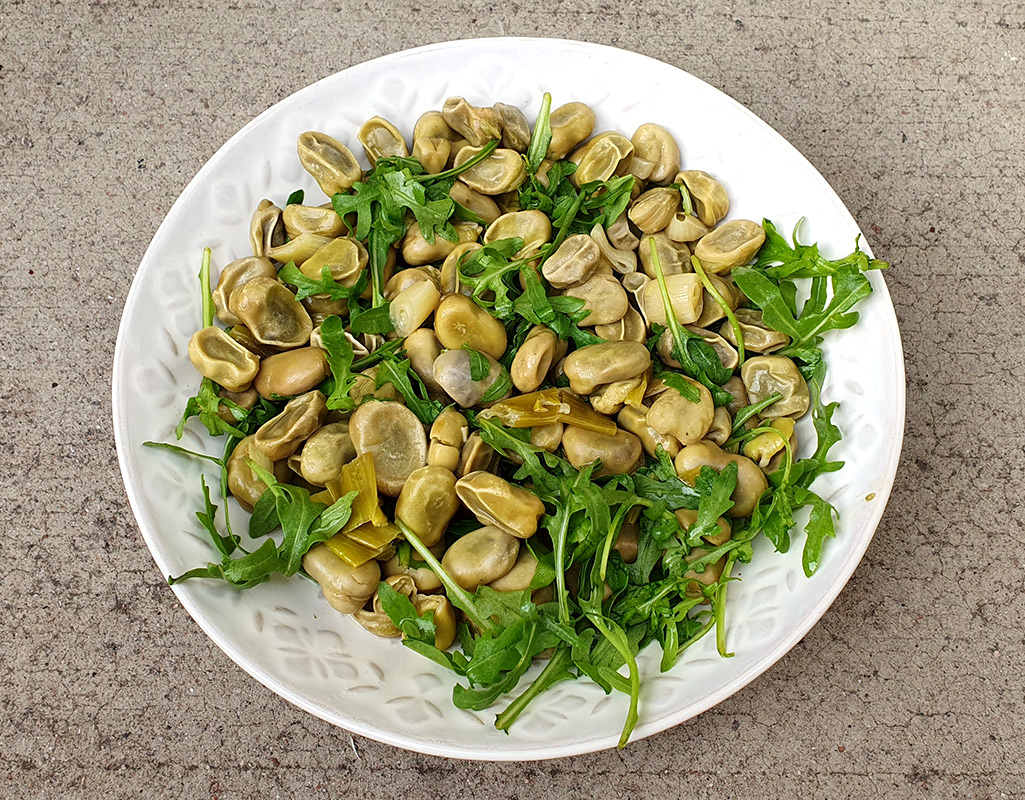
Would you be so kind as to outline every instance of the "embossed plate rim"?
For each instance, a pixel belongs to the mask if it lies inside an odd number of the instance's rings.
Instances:
[[[818,186],[817,202],[828,202],[853,232],[858,230],[854,220],[825,180],[784,138],[740,104],[686,72],[646,56],[601,45],[566,40],[498,38],[440,43],[399,52],[359,64],[304,88],[259,115],[226,142],[189,183],[155,233],[128,294],[115,350],[112,392],[116,449],[129,500],[144,538],[162,572],[168,572],[168,556],[146,504],[146,492],[133,453],[127,449],[128,427],[124,387],[127,380],[126,336],[135,315],[144,313],[139,301],[142,294],[142,278],[165,238],[175,212],[194,201],[209,174],[253,128],[349,73],[367,75],[386,72],[401,60],[426,54],[449,57],[494,55],[534,48],[537,52],[616,60],[639,73],[647,71],[716,95],[721,103],[744,116],[759,134],[781,147],[807,168],[806,178]],[[729,697],[771,666],[807,633],[837,596],[860,561],[883,512],[893,482],[902,441],[905,403],[903,361],[895,315],[882,277],[874,274],[871,281],[880,303],[881,322],[891,330],[888,371],[895,379],[888,429],[892,435],[883,477],[872,485],[877,495],[860,529],[860,539],[845,544],[836,579],[800,617],[800,623],[789,630],[787,636],[730,681],[697,701],[651,720],[641,720],[634,738],[647,736],[687,720]],[[619,732],[573,741],[550,742],[518,741],[515,734],[491,749],[386,731],[347,717],[340,707],[331,708],[306,698],[299,686],[275,676],[259,662],[246,656],[228,634],[199,605],[197,593],[185,585],[172,589],[199,625],[229,657],[271,690],[317,716],[360,735],[423,753],[474,759],[513,760],[562,757],[614,746]]]

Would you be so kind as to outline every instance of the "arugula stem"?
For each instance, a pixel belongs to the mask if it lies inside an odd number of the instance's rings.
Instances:
[[[693,216],[693,203],[692,198],[688,189],[684,184],[676,184],[681,195],[681,208],[686,216]]]
[[[528,174],[533,176],[546,156],[552,137],[550,122],[550,115],[552,98],[550,93],[544,92],[542,100],[542,104],[534,125],[526,156]]]
[[[720,293],[709,280],[697,256],[692,256],[691,261],[695,271],[702,283],[704,288],[713,298],[723,311],[729,321],[737,342],[738,356],[738,367],[744,363],[746,357],[743,334],[738,321],[734,313]],[[652,246],[654,250],[654,240],[651,239]]]
[[[179,446],[167,443],[154,441],[145,441],[142,446],[158,449],[164,449],[182,455],[207,460],[222,466],[224,465],[224,461],[217,457],[189,450]]]
[[[681,362],[685,353],[685,339],[675,313],[668,290],[654,237],[649,239],[652,264],[662,297],[667,325],[675,342],[675,349],[679,351]]]
[[[635,657],[628,647],[625,632],[609,620],[615,631],[605,625],[605,620],[599,615],[588,613],[587,618],[610,643],[624,660],[628,667],[629,672],[630,702],[628,712],[617,748],[622,749],[626,745],[639,718],[638,709],[640,683],[638,666]]]
[[[571,662],[571,652],[569,646],[561,645],[548,661],[542,671],[526,690],[517,697],[496,717],[495,726],[498,730],[508,731],[529,703],[557,682],[572,677],[565,671]]]
[[[461,174],[487,158],[493,153],[500,143],[499,139],[493,139],[483,146],[482,150],[457,167],[434,174],[427,174],[416,176],[412,178],[422,183],[429,183],[455,177]]]
[[[728,557],[715,592],[713,601],[714,605],[716,632],[716,644],[719,655],[724,658],[731,658],[735,654],[726,652],[725,610],[726,602],[726,594],[732,569],[736,561],[736,551],[733,551]]]
[[[570,228],[580,209],[583,201],[584,193],[580,190],[561,222],[559,231],[555,239],[550,246],[547,254],[550,255],[556,251],[568,235]]]
[[[204,248],[199,277],[201,283],[202,293],[202,305],[203,327],[209,327],[213,325],[214,317],[214,308],[211,287],[211,279],[210,275],[211,259],[212,254],[211,249],[209,247]]]
[[[733,435],[721,446],[725,449],[731,445],[747,438],[750,431],[740,429],[750,419],[762,410],[773,404],[783,396],[779,393],[774,393],[757,404],[752,404],[740,409],[734,419],[733,426],[733,430],[739,432]]]
[[[445,587],[448,597],[455,605],[463,610],[471,620],[481,629],[493,634],[498,631],[491,620],[481,616],[474,603],[472,597],[453,580],[437,559],[402,519],[397,516],[394,521],[396,525],[402,532],[405,538],[417,552],[425,563],[433,570]]]
[[[386,244],[381,248],[381,240],[382,234],[377,229],[371,228],[368,239],[369,259],[372,289],[371,307],[376,308],[384,303],[383,290],[385,261],[381,259],[381,251],[384,251],[386,261],[387,248],[391,245]]]
[[[604,581],[606,577],[608,561],[614,540],[616,539],[626,516],[633,507],[634,504],[626,502],[619,507],[606,536],[600,558],[600,564],[599,575],[601,580]],[[651,506],[648,502],[644,504]]]
[[[565,571],[565,551],[569,520],[569,514],[565,510],[562,515],[563,519],[559,529],[552,537],[554,548],[556,579],[556,593],[558,602],[560,622],[569,623],[570,617]]]

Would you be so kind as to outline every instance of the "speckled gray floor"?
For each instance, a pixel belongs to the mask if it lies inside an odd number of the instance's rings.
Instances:
[[[476,797],[1010,798],[1025,795],[1023,664],[1023,479],[1022,315],[1025,85],[1025,16],[1019,3],[937,0],[824,3],[796,0],[618,4],[583,0],[494,4],[335,3],[269,4],[7,0],[0,13],[0,514],[4,559],[0,575],[0,795],[11,798]],[[168,591],[142,542],[123,493],[110,432],[109,377],[116,327],[133,272],[155,228],[188,180],[225,139],[261,110],[316,79],[364,59],[423,43],[467,36],[538,33],[619,45],[674,63],[721,88],[754,110],[805,153],[839,192],[892,270],[887,277],[901,323],[907,359],[908,419],[904,458],[889,509],[861,568],[820,624],[768,674],[699,719],[627,749],[554,762],[503,766],[450,762],[411,754],[350,736],[292,707],[250,679],[209,642]]]

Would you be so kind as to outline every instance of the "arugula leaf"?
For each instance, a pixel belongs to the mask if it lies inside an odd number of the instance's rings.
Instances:
[[[223,404],[240,422],[246,418],[248,412],[240,406],[218,394],[217,386],[210,378],[202,378],[198,394],[188,399],[182,415],[175,429],[176,438],[180,440],[184,433],[184,426],[191,417],[198,416],[201,422],[212,436],[229,435],[243,438],[248,434],[241,427],[228,423],[220,417],[218,411]]]
[[[326,401],[327,408],[344,412],[353,410],[357,405],[350,395],[356,381],[356,376],[351,370],[353,358],[353,347],[345,335],[343,322],[337,315],[329,315],[321,325],[321,338],[326,357],[334,382],[332,390]]]
[[[515,314],[534,325],[547,325],[560,339],[572,339],[578,347],[601,343],[605,341],[592,333],[579,327],[578,323],[589,314],[584,308],[585,302],[582,298],[576,298],[563,295],[548,296],[541,278],[533,268],[528,266],[520,268],[520,275],[525,287],[524,292],[513,302],[513,310]]]
[[[425,385],[420,377],[411,367],[409,359],[388,358],[380,362],[378,369],[376,387],[379,388],[390,382],[403,397],[406,405],[424,424],[431,424],[440,415],[444,405],[439,401],[430,399]]]
[[[830,278],[814,278],[820,288],[806,304],[799,318],[794,316],[778,285],[760,270],[750,267],[736,267],[732,272],[733,279],[751,301],[762,310],[764,322],[772,328],[788,335],[791,339],[790,345],[779,353],[784,355],[805,353],[808,348],[816,348],[821,339],[821,334],[829,330],[849,328],[858,320],[858,314],[850,309],[858,302],[871,294],[871,285],[865,276],[855,267],[846,265],[838,268]],[[824,280],[831,282],[832,296],[827,303],[824,290]]]
[[[657,447],[655,461],[651,461],[633,474],[634,490],[638,496],[653,503],[663,503],[665,508],[672,509],[686,508],[693,510],[698,507],[700,495],[697,490],[679,479],[671,458],[662,447]]]
[[[522,239],[515,237],[495,241],[470,254],[462,259],[458,268],[460,282],[473,289],[472,299],[499,319],[509,319],[513,312],[513,299],[509,297],[510,291],[518,291],[509,283],[519,275],[519,269],[528,262],[524,259],[511,260],[513,255],[523,247]]]
[[[327,532],[323,530],[311,531],[311,527],[319,515],[325,510],[326,506],[312,501],[309,492],[302,488],[279,483],[272,474],[250,459],[246,459],[246,463],[256,476],[265,483],[275,499],[277,515],[283,532],[283,540],[279,550],[279,571],[287,577],[296,573],[301,566],[302,556],[314,545],[331,537],[336,531]],[[352,499],[351,495],[346,495],[350,504]]]
[[[350,287],[344,286],[336,282],[331,275],[328,265],[322,266],[322,277],[318,280],[314,280],[302,273],[291,260],[278,271],[278,278],[284,282],[297,288],[296,299],[301,300],[314,295],[326,295],[332,300],[338,300],[359,297],[366,287],[369,279],[368,273],[364,270],[360,274],[355,284]]]
[[[576,165],[568,161],[558,161],[551,166],[543,180],[532,174],[520,187],[518,197],[521,210],[541,210],[549,216],[561,237],[578,233],[589,234],[597,223],[607,228],[621,215],[628,205],[635,180],[632,175],[614,177],[607,181],[595,181],[585,184],[578,190],[568,178],[576,171]]]
[[[394,624],[406,637],[433,645],[436,633],[436,626],[433,620],[433,611],[428,611],[422,616],[418,614],[412,602],[404,595],[395,590],[392,586],[385,581],[381,581],[378,586],[377,595],[382,608]]]
[[[319,514],[310,527],[308,537],[311,545],[326,540],[341,531],[350,518],[352,505],[359,493],[354,490],[342,496]]]
[[[299,189],[292,192],[288,197],[285,204],[286,207],[293,204],[302,204],[304,199],[304,189]]]
[[[269,580],[270,576],[278,571],[279,561],[277,548],[273,540],[266,540],[258,549],[239,559],[235,559],[225,556],[220,564],[210,563],[205,567],[194,569],[175,577],[167,577],[170,586],[192,579],[200,578],[219,579],[224,581],[235,589],[244,590]]]
[[[654,374],[654,378],[662,380],[667,386],[676,391],[685,399],[693,403],[700,403],[701,397],[699,390],[678,373],[667,371],[660,371]]]
[[[196,517],[209,534],[212,541],[219,551],[225,556],[229,556],[240,547],[240,540],[235,535],[222,536],[217,529],[215,521],[218,507],[212,503],[209,490],[204,477],[201,475],[201,484],[204,501],[204,510],[196,512]]]
[[[846,267],[851,267],[858,271],[864,271],[890,268],[888,263],[877,259],[872,259],[858,249],[858,241],[855,242],[855,251],[846,257],[836,260],[828,260],[821,256],[816,244],[804,245],[798,244],[797,237],[803,219],[798,222],[794,229],[792,246],[780,235],[772,222],[766,219],[761,223],[767,238],[758,253],[756,264],[760,267],[767,267],[764,272],[771,277],[778,280],[786,278],[812,278],[832,275]]]
[[[472,348],[468,345],[464,344],[462,349],[466,350],[470,356],[470,378],[475,382],[481,381],[488,377],[490,373],[490,363],[487,357],[482,353]]]
[[[277,515],[276,500],[273,493],[264,491],[256,501],[249,523],[249,538],[257,539],[270,533],[281,526]]]
[[[512,390],[513,386],[511,376],[508,370],[503,366],[494,380],[482,396],[479,402],[484,405],[495,402],[503,398]]]
[[[836,534],[833,520],[836,510],[818,495],[807,489],[795,486],[792,492],[795,506],[811,506],[810,516],[804,531],[806,537],[802,555],[802,567],[806,576],[811,577],[818,568],[824,541],[828,538],[834,538]]]
[[[737,463],[732,461],[718,473],[710,467],[702,467],[695,486],[701,494],[698,505],[696,521],[687,529],[686,541],[689,546],[699,546],[702,542],[702,537],[719,533],[718,519],[729,511],[734,505],[731,496],[736,487],[738,470]]]
[[[349,300],[349,327],[353,335],[368,334],[385,334],[395,331],[390,315],[390,302],[384,301],[375,307],[365,309],[354,299]]]
[[[544,92],[541,107],[535,122],[526,154],[527,173],[533,176],[545,157],[552,138],[550,123],[550,115],[552,99],[550,93]]]

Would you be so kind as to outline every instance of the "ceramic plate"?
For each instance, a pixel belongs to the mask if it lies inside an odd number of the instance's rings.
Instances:
[[[175,422],[199,383],[185,349],[201,318],[196,276],[203,246],[212,247],[215,268],[249,253],[248,219],[265,196],[280,204],[300,186],[311,200],[323,196],[296,158],[296,135],[308,129],[325,131],[362,154],[354,133],[369,116],[382,115],[408,133],[419,115],[457,94],[480,106],[500,101],[520,106],[532,120],[544,91],[551,91],[556,105],[573,100],[586,102],[597,112],[597,130],[616,129],[629,135],[639,124],[653,120],[669,128],[680,143],[684,166],[716,174],[732,198],[731,218],[772,219],[787,233],[804,216],[803,235],[833,258],[849,253],[860,231],[841,201],[817,171],[784,139],[738,103],[682,70],[634,53],[580,42],[506,38],[437,44],[356,65],[298,92],[257,117],[222,147],[191,181],[160,226],[138,269],[123,315],[114,359],[113,402],[117,451],[131,507],[162,575],[178,574],[217,557],[192,511],[201,508],[200,464],[140,446],[144,440],[172,441]],[[241,668],[295,705],[355,733],[418,752],[473,759],[518,760],[566,756],[615,746],[627,707],[625,695],[607,696],[587,680],[561,683],[525,712],[508,736],[493,727],[494,713],[457,711],[450,703],[452,676],[393,641],[376,638],[327,606],[313,583],[299,578],[269,582],[243,594],[209,581],[192,581],[172,589],[198,624]],[[668,674],[659,674],[657,644],[642,653],[641,717],[634,738],[648,736],[691,718],[731,695],[773,664],[803,637],[833,601],[860,561],[884,509],[899,457],[904,419],[904,375],[895,315],[881,274],[870,274],[874,293],[860,308],[862,321],[855,330],[830,334],[826,348],[830,369],[824,397],[842,402],[835,418],[846,436],[832,454],[848,463],[841,472],[820,478],[815,487],[840,513],[837,539],[827,543],[818,574],[807,580],[800,569],[801,535],[788,555],[775,554],[763,538],[728,596],[727,633],[733,659],[719,659],[711,635],[692,648]],[[217,447],[192,424],[181,445],[213,453]]]

